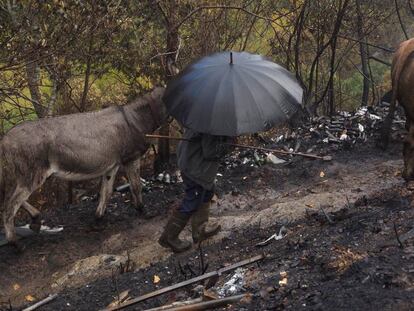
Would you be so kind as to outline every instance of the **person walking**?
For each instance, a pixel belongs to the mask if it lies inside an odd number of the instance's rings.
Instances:
[[[196,132],[190,129],[186,129],[184,135],[184,140],[179,143],[177,151],[178,164],[185,188],[185,195],[178,209],[173,211],[173,213],[169,219],[159,240],[159,244],[165,248],[169,248],[176,253],[183,252],[191,248],[192,244],[190,241],[180,239],[179,236],[191,218],[192,238],[194,243],[198,243],[216,234],[220,231],[221,227],[218,223],[209,223],[209,216],[211,203],[214,193],[215,181],[219,166],[220,161],[226,153],[230,152],[231,148],[227,143],[232,142],[233,138],[225,136],[218,136]]]
[[[191,247],[191,242],[179,240],[179,235],[191,217],[192,218],[193,240],[199,242],[215,234],[220,230],[219,225],[208,224],[209,209],[220,159],[225,148],[225,142],[231,137],[262,132],[287,121],[302,107],[303,89],[293,74],[281,66],[260,55],[243,52],[224,51],[206,56],[190,64],[178,75],[168,83],[163,99],[170,114],[183,126],[192,129],[185,132],[185,137],[189,140],[180,144],[178,151],[178,164],[182,172],[185,188],[185,196],[179,209],[173,213],[159,241],[160,244],[177,252],[185,251]]]

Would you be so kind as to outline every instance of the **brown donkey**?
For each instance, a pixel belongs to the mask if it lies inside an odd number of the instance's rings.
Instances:
[[[125,166],[130,184],[133,202],[137,208],[142,208],[141,185],[139,171],[140,164],[139,160],[149,147],[144,135],[154,131],[168,119],[166,109],[162,101],[164,88],[156,88],[150,93],[126,105],[110,107],[96,112],[80,113],[57,117],[43,119],[31,122],[25,122],[13,128],[5,135],[0,143],[0,209],[3,213],[3,219],[6,238],[11,243],[16,243],[16,237],[14,225],[14,217],[21,206],[33,217],[34,228],[39,229],[39,211],[26,201],[32,193],[42,185],[48,177],[53,175],[65,180],[76,181],[100,177],[102,178],[99,203],[95,214],[100,219],[104,214],[107,201],[112,193],[115,176],[120,166]]]
[[[380,146],[386,147],[388,143],[390,131],[397,102],[404,108],[406,117],[406,128],[408,132],[405,138],[403,151],[404,165],[404,169],[402,175],[406,180],[414,180],[414,38],[409,40],[402,42],[394,55],[391,69],[392,89],[392,95],[389,113],[385,119],[381,134]]]

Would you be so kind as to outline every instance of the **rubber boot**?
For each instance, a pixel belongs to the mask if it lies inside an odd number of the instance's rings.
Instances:
[[[215,235],[221,230],[221,226],[216,223],[209,223],[209,213],[211,202],[207,202],[202,204],[197,211],[193,213],[192,218],[192,235],[194,243],[198,243],[203,241],[210,237]]]
[[[178,253],[183,252],[191,248],[192,242],[185,240],[180,240],[179,235],[186,225],[191,215],[184,214],[178,211],[174,211],[167,224],[158,242],[162,246],[166,248],[170,248],[173,252]]]

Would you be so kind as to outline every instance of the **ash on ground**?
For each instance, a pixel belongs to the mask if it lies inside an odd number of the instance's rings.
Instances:
[[[377,106],[362,107],[353,112],[340,111],[335,115],[331,117],[324,116],[312,118],[299,127],[293,129],[289,128],[280,131],[273,137],[267,138],[258,136],[262,146],[267,148],[280,150],[291,153],[296,152],[317,154],[322,156],[334,153],[340,150],[352,149],[361,144],[374,143],[379,137],[381,127],[388,113],[389,107],[388,103],[384,102]],[[247,166],[256,167],[266,163],[277,164],[287,164],[291,161],[293,157],[289,155],[277,155],[260,151],[250,150],[236,150],[224,159],[222,165],[227,168],[234,168],[240,166]],[[405,116],[402,110],[397,109],[392,123],[391,134],[392,139],[399,140],[405,135]]]

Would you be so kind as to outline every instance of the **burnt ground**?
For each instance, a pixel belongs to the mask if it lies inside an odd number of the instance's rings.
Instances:
[[[222,168],[218,183],[218,199],[212,215],[223,223],[223,232],[203,246],[201,252],[208,271],[263,253],[268,257],[262,261],[245,269],[243,287],[238,292],[248,292],[252,294],[250,301],[240,305],[229,306],[226,310],[414,310],[414,235],[406,234],[414,227],[413,191],[401,180],[400,171],[402,165],[400,145],[395,144],[386,152],[380,152],[369,144],[361,144],[350,150],[337,150],[332,162],[297,159],[288,164],[253,167],[248,164]],[[194,249],[183,254],[173,255],[155,244],[169,211],[180,202],[182,191],[180,184],[168,185],[154,182],[150,190],[144,193],[145,204],[159,215],[146,220],[130,206],[128,195],[115,194],[108,209],[105,223],[97,226],[93,218],[96,202],[92,199],[76,205],[46,211],[44,216],[47,226],[63,225],[64,229],[60,234],[32,236],[21,241],[25,249],[22,254],[15,254],[9,246],[0,248],[0,303],[6,311],[11,304],[13,311],[24,305],[34,304],[27,299],[41,299],[52,293],[59,293],[58,299],[38,310],[97,310],[109,304],[119,292],[129,289],[132,298],[200,274],[200,249]],[[130,310],[142,310],[178,300],[185,300],[193,295],[191,286],[131,307]],[[282,225],[287,229],[287,235],[261,248],[254,246],[280,230]],[[220,289],[233,273],[221,278],[213,289]],[[153,283],[155,274],[161,279],[157,284]],[[400,246],[396,236],[403,242]]]

